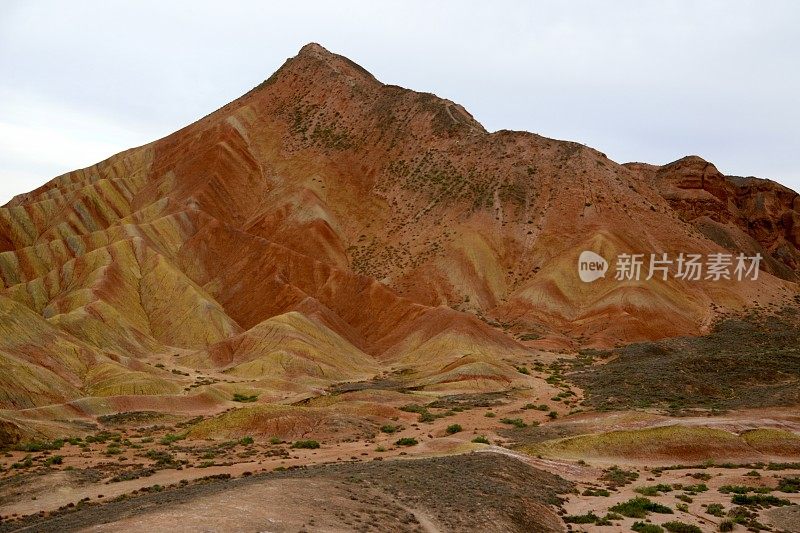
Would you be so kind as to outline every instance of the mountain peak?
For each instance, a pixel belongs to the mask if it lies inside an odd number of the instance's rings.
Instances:
[[[323,56],[336,56],[321,45],[315,42],[310,42],[303,46],[299,51],[297,55],[299,56],[304,55],[311,55],[316,57]]]

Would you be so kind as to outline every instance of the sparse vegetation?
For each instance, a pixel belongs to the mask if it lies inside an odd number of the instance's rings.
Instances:
[[[471,442],[475,443],[486,444],[491,444],[489,440],[485,436],[480,436],[473,438]]]
[[[294,442],[291,446],[291,448],[298,449],[316,449],[320,448],[320,443],[315,440],[299,440]]]
[[[604,471],[603,475],[599,479],[605,482],[609,488],[615,489],[629,484],[637,480],[639,476],[639,474],[633,471],[624,470],[616,466],[612,466]]]
[[[676,521],[672,521],[661,524],[665,529],[671,533],[702,533],[702,530],[697,526]]]
[[[461,432],[463,428],[462,427],[461,425],[457,424],[451,424],[446,428],[445,433],[449,435],[450,435]]]
[[[512,418],[503,418],[499,421],[504,424],[511,425],[517,428],[524,428],[528,426],[522,419],[518,418],[510,419]]]
[[[395,444],[399,446],[405,446],[405,447],[418,445],[418,443],[417,439],[410,437],[404,437],[398,440],[397,440]]]
[[[610,493],[608,490],[600,488],[586,488],[582,493],[583,496],[598,497],[609,497]]]
[[[645,518],[648,513],[672,514],[674,512],[670,508],[661,504],[654,502],[647,498],[643,497],[637,497],[624,502],[620,503],[610,508],[609,510],[631,518]]]
[[[242,393],[234,393],[232,397],[233,401],[241,403],[250,403],[258,401],[258,395],[250,395]]]
[[[658,525],[637,521],[631,527],[632,531],[639,533],[664,533],[664,529]]]
[[[735,525],[734,521],[730,519],[727,519],[720,522],[718,529],[721,532],[729,532],[734,531]]]
[[[718,517],[722,517],[725,516],[724,507],[722,504],[716,503],[712,503],[707,506],[706,509],[707,514]]]
[[[661,493],[671,492],[673,490],[671,485],[663,484],[656,485],[639,487],[635,488],[634,491],[645,496],[657,496]]]
[[[791,501],[779,498],[773,495],[759,494],[750,495],[742,494],[735,494],[732,498],[732,503],[738,505],[745,506],[770,507],[791,505]]]

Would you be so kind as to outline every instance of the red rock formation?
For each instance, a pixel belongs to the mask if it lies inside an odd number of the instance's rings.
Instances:
[[[719,311],[780,302],[797,291],[798,252],[797,195],[770,182],[722,177],[712,165],[692,157],[664,167],[616,164],[594,149],[525,132],[487,132],[464,108],[443,98],[383,84],[351,61],[311,43],[262,84],[235,101],[170,136],[60,177],[0,208],[0,305],[8,315],[0,350],[0,363],[9,368],[24,368],[30,378],[7,384],[26,406],[68,400],[80,395],[173,394],[181,379],[151,364],[165,355],[181,355],[176,361],[234,372],[252,372],[260,380],[291,379],[312,387],[356,374],[347,360],[370,361],[370,368],[398,370],[416,387],[454,387],[463,382],[508,385],[520,376],[508,362],[531,356],[512,336],[542,336],[538,347],[577,347],[702,332]],[[581,250],[594,250],[610,258],[619,252],[715,252],[725,248],[765,252],[771,258],[758,282],[615,281],[610,276],[589,285],[578,280],[576,262]],[[51,341],[68,348],[69,358],[46,347]],[[27,328],[14,321],[23,311],[31,320]]]

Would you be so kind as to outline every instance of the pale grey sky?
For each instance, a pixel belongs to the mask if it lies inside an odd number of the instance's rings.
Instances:
[[[642,161],[662,164],[693,153],[714,162],[725,174],[766,176],[800,191],[800,2],[785,0],[674,0],[439,2],[421,1],[359,1],[315,2],[112,0],[1,0],[0,5],[0,204],[68,170],[89,165],[122,150],[164,136],[234,99],[262,81],[306,43],[314,41],[361,64],[382,81],[436,94],[461,103],[490,130],[517,129],[587,143],[619,162]]]

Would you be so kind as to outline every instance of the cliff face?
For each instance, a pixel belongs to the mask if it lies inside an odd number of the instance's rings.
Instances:
[[[800,266],[800,194],[769,180],[728,176],[721,174],[714,165],[696,156],[690,156],[661,167],[629,163],[625,166],[645,176],[669,203],[682,220],[689,222],[711,240],[731,251],[759,252],[766,257],[765,270],[784,279],[798,281]]]
[[[2,384],[10,393],[0,404],[21,407],[91,395],[172,394],[180,389],[173,375],[147,363],[148,357],[167,355],[197,368],[216,368],[265,382],[272,391],[295,391],[368,376],[382,369],[402,370],[409,387],[504,387],[520,377],[508,361],[531,353],[514,336],[540,348],[598,345],[700,332],[720,312],[757,304],[776,304],[795,293],[798,268],[798,195],[767,181],[723,177],[711,165],[693,157],[662,167],[617,164],[593,149],[524,132],[487,132],[462,106],[436,96],[382,84],[355,63],[311,43],[255,90],[166,138],[59,177],[0,208],[0,366],[22,378]],[[577,278],[576,261],[582,250],[593,250],[610,259],[620,252],[714,253],[725,249],[762,252],[770,257],[758,281],[615,281],[612,275],[587,285]]]

